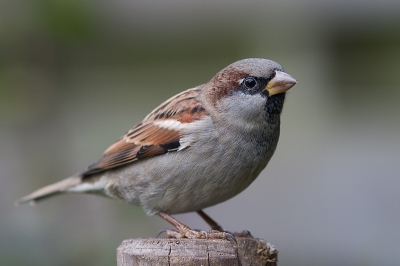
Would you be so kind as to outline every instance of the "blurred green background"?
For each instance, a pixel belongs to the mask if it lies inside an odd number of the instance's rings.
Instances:
[[[205,210],[229,230],[249,229],[255,236],[268,240],[278,248],[280,265],[400,265],[400,77],[400,1],[316,1],[155,1],[1,0],[0,6],[0,265],[116,265],[115,250],[124,238],[155,237],[159,229],[170,226],[157,217],[148,217],[138,208],[104,198],[90,195],[63,195],[32,207],[26,205],[15,208],[12,202],[35,189],[69,176],[97,160],[105,149],[165,99],[183,90],[206,82],[218,71],[236,60],[252,57],[262,57],[277,61],[299,82],[288,94],[282,120],[281,139],[274,157],[258,179],[246,190],[235,198]],[[176,216],[194,228],[208,228],[195,213]]]

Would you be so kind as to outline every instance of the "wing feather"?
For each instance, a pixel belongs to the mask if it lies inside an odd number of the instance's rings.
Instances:
[[[208,114],[198,99],[198,97],[201,87],[197,87],[185,91],[169,99],[163,103],[152,112],[140,123],[135,126],[116,142],[108,148],[97,162],[89,166],[87,170],[82,173],[83,178],[87,178],[94,174],[98,174],[107,170],[123,166],[136,161],[169,152],[178,150],[180,145],[181,130],[192,122],[200,119]]]

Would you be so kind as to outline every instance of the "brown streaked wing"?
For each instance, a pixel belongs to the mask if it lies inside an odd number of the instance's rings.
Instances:
[[[147,115],[143,121],[165,120],[165,119],[170,117],[185,110],[191,109],[196,106],[200,105],[197,99],[198,94],[201,90],[202,86],[197,86],[199,87],[192,88],[182,92],[172,97],[161,104],[148,115]]]
[[[140,123],[135,126],[126,134],[106,150],[100,160],[89,166],[87,170],[82,173],[83,178],[89,177],[94,174],[100,173],[110,169],[116,168],[136,161],[141,159],[163,154],[170,151],[174,151],[178,149],[180,145],[180,126],[197,120],[208,114],[197,99],[200,88],[194,88],[183,92],[171,98],[163,103],[152,112]],[[169,129],[167,125],[160,127],[158,122],[166,121],[171,120],[179,121],[178,126],[174,126]]]

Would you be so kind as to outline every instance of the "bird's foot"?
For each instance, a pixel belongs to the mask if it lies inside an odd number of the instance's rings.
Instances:
[[[172,230],[164,229],[160,231],[158,235],[165,232],[168,238],[177,238],[200,239],[221,239],[232,240],[235,242],[237,242],[234,236],[228,232],[221,230],[211,230],[207,231],[201,230],[194,230],[182,223],[177,220],[168,214],[164,212],[159,212],[158,215],[176,228],[176,230]]]
[[[231,232],[223,228],[214,220],[203,211],[201,210],[197,211],[197,212],[213,230],[218,230],[216,231],[224,232],[232,236],[237,237],[243,237],[254,238],[248,230],[244,230],[241,232]]]

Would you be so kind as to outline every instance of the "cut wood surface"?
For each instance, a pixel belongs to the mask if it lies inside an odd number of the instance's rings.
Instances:
[[[166,239],[160,238],[132,239],[124,240],[117,250],[117,266],[128,266],[139,265],[143,266],[180,265],[190,266],[191,265],[202,265],[206,266],[213,265],[264,265],[273,266],[277,265],[277,255],[278,251],[271,245],[262,239],[243,237],[237,237],[236,242],[232,240],[208,239]]]

